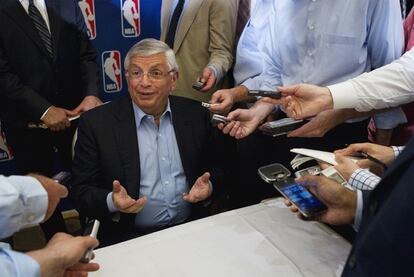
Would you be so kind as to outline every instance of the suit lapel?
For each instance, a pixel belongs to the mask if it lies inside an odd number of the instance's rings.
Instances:
[[[181,20],[179,27],[179,32],[177,32],[177,35],[175,39],[174,46],[174,51],[176,54],[181,45],[190,28],[190,27],[193,23],[198,12],[202,4],[205,0],[186,0],[189,1],[185,10],[185,13]]]
[[[176,138],[183,167],[188,179],[190,172],[188,162],[190,159],[187,158],[191,156],[190,152],[191,147],[194,143],[192,128],[190,119],[188,117],[189,115],[184,111],[179,103],[173,97],[169,97],[172,114],[172,120]]]
[[[118,123],[113,129],[116,140],[117,148],[121,158],[122,167],[124,171],[126,184],[125,185],[129,195],[135,199],[139,194],[140,172],[138,141],[136,131],[136,126],[132,104],[130,97],[125,97],[120,103],[117,112],[115,116]]]
[[[171,16],[172,12],[173,1],[171,0],[164,0],[162,1],[161,16],[161,34],[160,39],[163,41],[165,41],[166,35],[168,29],[170,16]]]
[[[58,5],[58,1],[50,0],[45,0],[46,5],[48,14],[50,30],[51,34],[54,57],[54,60],[56,60],[58,49],[60,30],[61,20],[60,16],[56,13],[56,11],[59,7],[52,8],[54,4],[55,5]]]
[[[4,10],[15,23],[15,24],[21,28],[24,32],[44,54],[45,56],[49,57],[39,35],[26,11],[24,9],[20,2],[16,0],[1,0],[6,2],[6,6]]]

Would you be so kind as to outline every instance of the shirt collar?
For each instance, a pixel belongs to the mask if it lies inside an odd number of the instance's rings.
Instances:
[[[150,117],[148,116],[154,117],[151,115],[147,114],[137,105],[132,101],[133,108],[134,110],[134,114],[136,121],[137,129],[141,124],[142,120],[146,117]],[[171,119],[171,115],[172,113],[171,111],[169,99],[168,98],[167,105],[167,106],[165,110],[161,116],[160,118],[161,120],[164,116],[169,115],[168,118]]]

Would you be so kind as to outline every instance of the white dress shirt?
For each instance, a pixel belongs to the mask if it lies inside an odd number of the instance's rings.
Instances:
[[[376,109],[382,109],[396,107],[414,101],[414,48],[407,52],[399,59],[390,64],[368,73],[365,73],[353,79],[335,85],[327,86],[331,92],[335,109],[350,108],[354,108],[358,111],[368,111]]]

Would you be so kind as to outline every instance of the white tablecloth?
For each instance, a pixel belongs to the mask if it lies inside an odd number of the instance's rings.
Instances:
[[[211,277],[224,276],[228,277],[289,276],[339,276],[351,247],[349,243],[328,228],[319,223],[302,221],[285,207],[281,199],[272,199],[263,203],[209,217],[154,233],[118,244],[96,250],[96,262],[100,263],[101,269],[90,276],[146,276],[170,276],[185,277],[202,276]]]

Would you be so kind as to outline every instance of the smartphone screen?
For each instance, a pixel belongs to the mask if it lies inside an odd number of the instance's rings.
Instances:
[[[304,187],[294,182],[290,182],[283,184],[275,184],[275,187],[287,198],[307,217],[311,217],[321,213],[328,208],[319,200]]]

